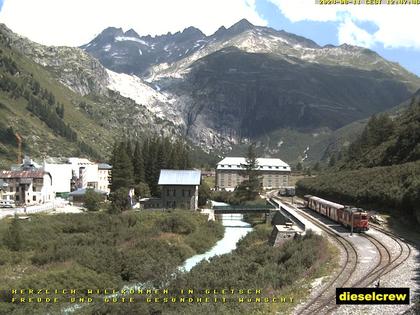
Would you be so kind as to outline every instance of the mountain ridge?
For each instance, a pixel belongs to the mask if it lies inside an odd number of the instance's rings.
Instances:
[[[84,98],[83,102],[77,101],[73,105],[111,130],[126,130],[136,135],[147,129],[187,138],[208,152],[222,150],[225,154],[234,148],[258,139],[274,137],[266,149],[267,154],[285,154],[292,161],[302,154],[295,151],[290,135],[299,135],[305,148],[318,140],[311,135],[327,135],[349,123],[387,109],[409,97],[420,84],[419,78],[397,65],[382,58],[375,52],[358,47],[346,45],[321,47],[311,40],[283,31],[253,25],[246,21],[240,21],[229,28],[221,28],[209,37],[194,27],[185,28],[182,32],[170,33],[157,36],[140,36],[133,28],[124,32],[122,28],[109,27],[95,38],[102,40],[94,45],[94,40],[83,46],[86,52],[79,48],[42,46],[25,39],[2,27],[14,47],[52,73],[56,79]],[[97,59],[89,54],[89,47],[97,47],[102,55]],[[121,71],[106,66],[107,61],[115,62]],[[161,56],[148,54],[147,50],[161,52]],[[141,68],[141,74],[134,75]]]

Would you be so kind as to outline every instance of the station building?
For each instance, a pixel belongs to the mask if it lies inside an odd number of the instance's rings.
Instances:
[[[276,189],[289,186],[289,178],[291,170],[290,166],[279,158],[257,158],[258,166],[258,172],[261,177],[261,184],[264,189]],[[216,171],[216,190],[222,190],[233,191],[242,181],[246,179],[244,175],[246,160],[244,157],[226,157],[217,164]]]

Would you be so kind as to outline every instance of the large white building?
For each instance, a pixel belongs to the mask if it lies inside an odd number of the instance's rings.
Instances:
[[[288,186],[291,169],[289,165],[283,161],[277,158],[257,158],[258,166],[258,171],[262,179],[261,184],[264,189],[275,189]],[[216,173],[216,189],[221,190],[233,191],[244,179],[245,181],[244,172],[246,163],[246,159],[243,157],[226,157],[217,164]]]
[[[52,184],[54,192],[59,195],[68,193],[71,191],[72,175],[72,165],[67,163],[49,163],[46,161],[44,161],[43,166],[43,170],[51,174],[53,180]]]

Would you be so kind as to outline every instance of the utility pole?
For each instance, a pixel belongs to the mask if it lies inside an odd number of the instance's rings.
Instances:
[[[350,209],[351,211],[351,231],[350,236],[354,235],[353,234],[353,213],[352,209]]]

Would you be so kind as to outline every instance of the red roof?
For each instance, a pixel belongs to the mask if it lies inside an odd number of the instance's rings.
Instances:
[[[28,171],[8,171],[2,170],[4,171],[0,171],[0,178],[6,179],[7,178],[43,178],[44,174],[44,171],[42,170]]]

